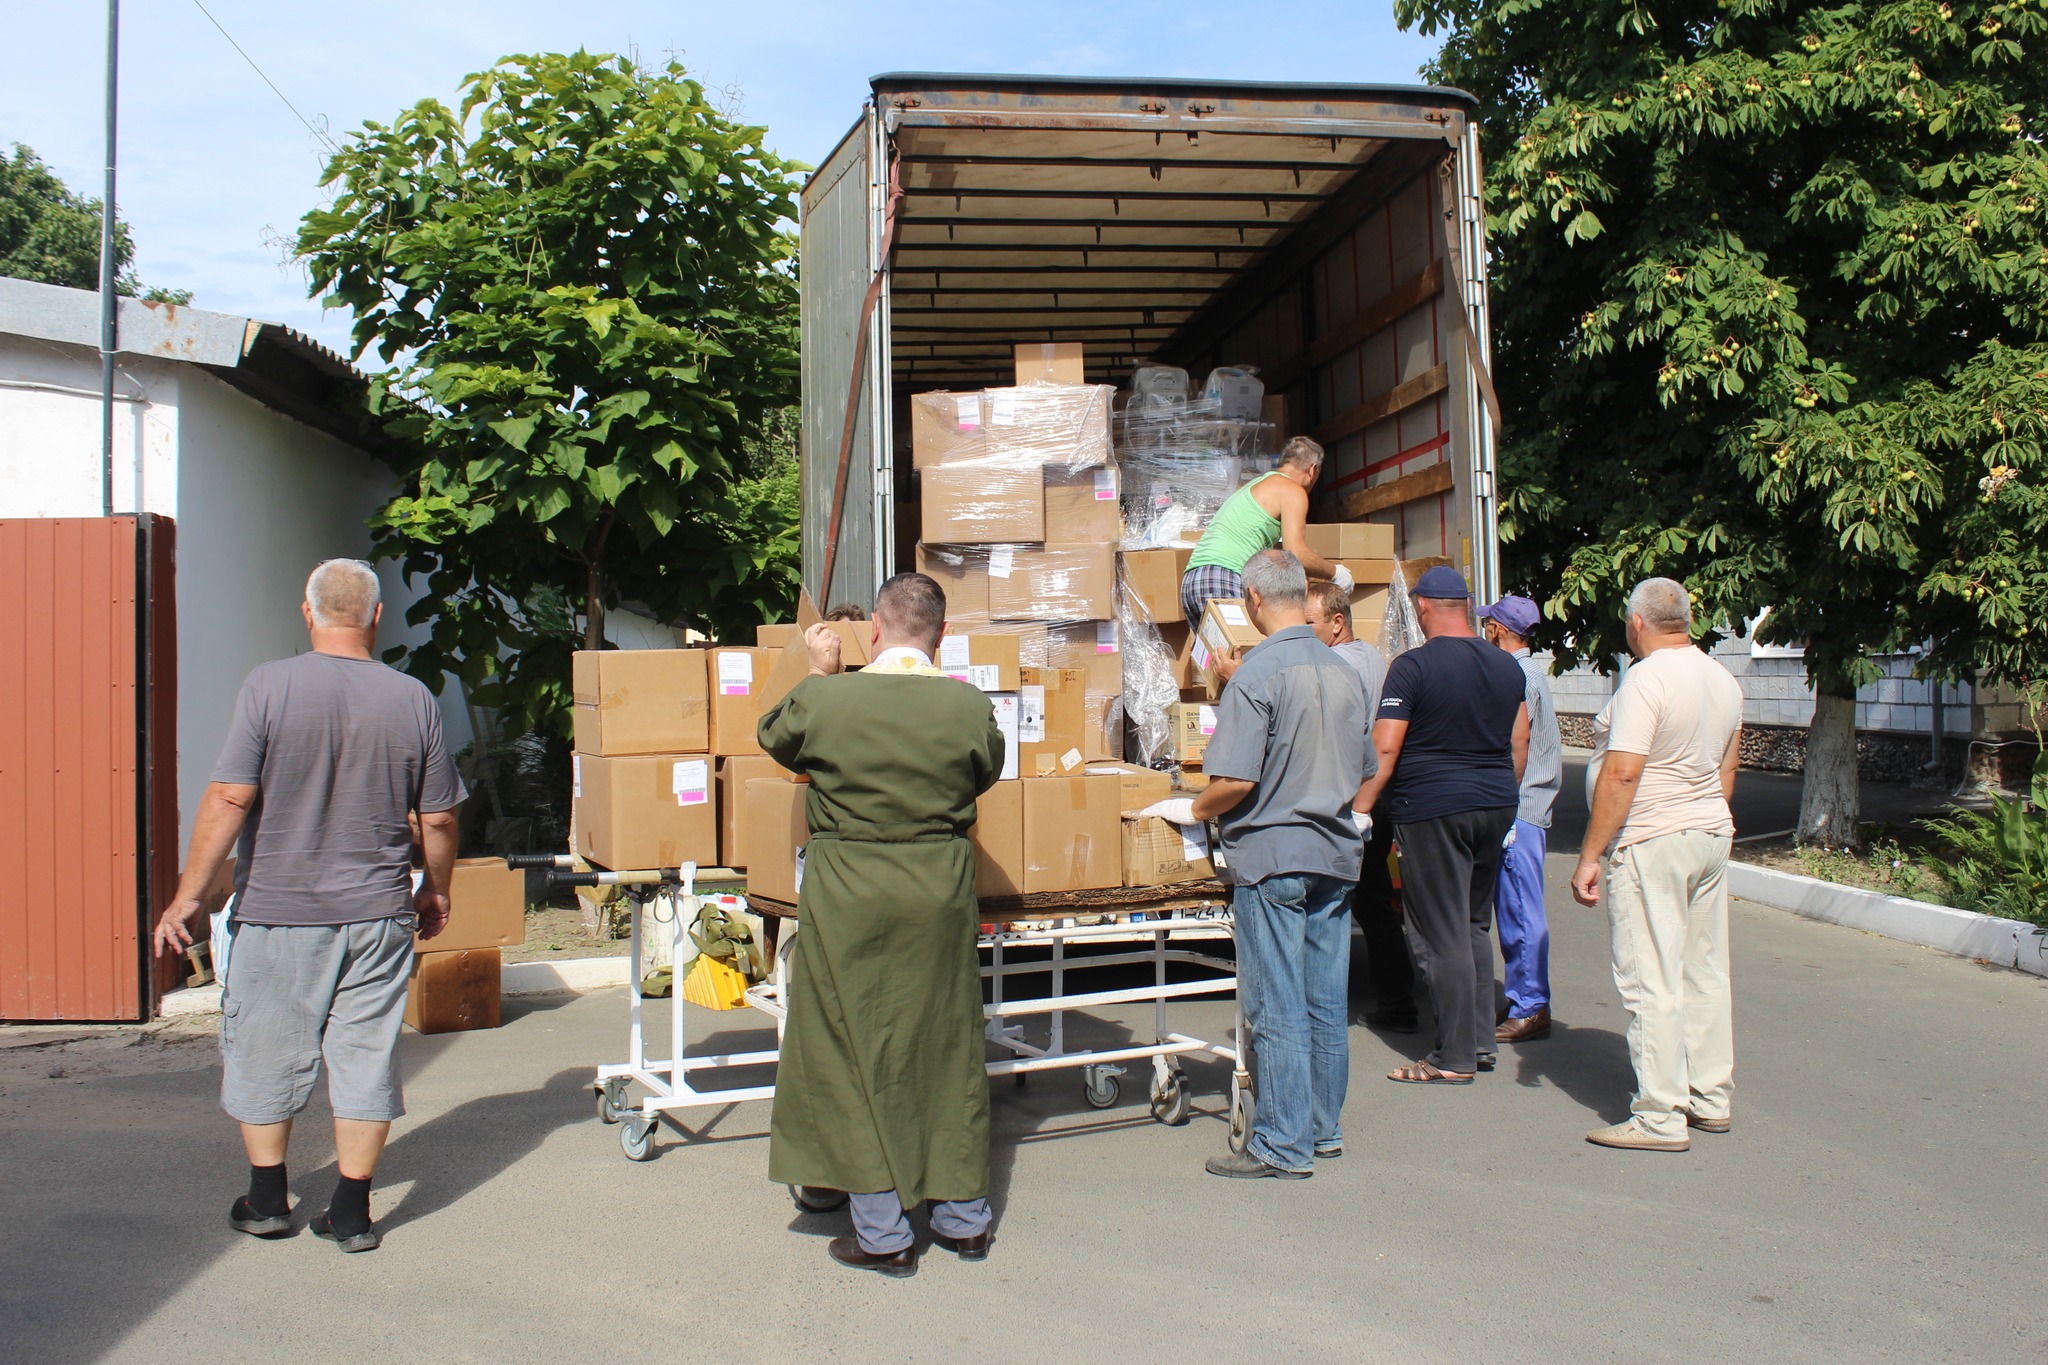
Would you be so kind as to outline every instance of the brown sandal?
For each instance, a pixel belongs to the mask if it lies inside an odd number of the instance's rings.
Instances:
[[[1418,1061],[1389,1073],[1387,1079],[1404,1083],[1462,1085],[1473,1084],[1474,1075],[1445,1072],[1425,1061]]]

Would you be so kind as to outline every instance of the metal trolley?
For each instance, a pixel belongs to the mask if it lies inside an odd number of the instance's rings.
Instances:
[[[1191,1115],[1191,1096],[1180,1058],[1205,1055],[1230,1063],[1230,1142],[1240,1151],[1250,1132],[1254,1105],[1247,1030],[1233,962],[1208,948],[1234,935],[1223,888],[1211,882],[1182,885],[983,901],[980,941],[991,1000],[984,1006],[986,1038],[1011,1056],[986,1063],[989,1076],[1013,1076],[1019,1085],[1033,1072],[1079,1068],[1086,1102],[1097,1109],[1116,1105],[1130,1063],[1150,1062],[1150,1113],[1160,1123],[1180,1125]],[[773,1064],[780,1049],[689,1055],[686,1043],[686,1004],[680,986],[683,940],[700,890],[737,888],[744,879],[724,869],[577,870],[575,858],[554,855],[513,855],[508,866],[547,869],[552,886],[618,886],[631,907],[628,1060],[598,1066],[594,1081],[598,1117],[619,1127],[622,1150],[633,1161],[652,1159],[654,1129],[665,1120],[682,1132],[676,1111],[772,1098],[773,1083],[704,1090],[691,1083],[695,1074]],[[677,972],[666,1059],[649,1058],[638,972],[648,933],[667,931]],[[744,1004],[774,1019],[779,1046],[786,1017],[787,968],[797,920],[795,905],[755,896],[747,907],[763,918],[774,946],[769,978],[745,991]],[[1070,1049],[1065,1015],[1137,1002],[1155,1006],[1151,1041],[1103,1049]],[[1227,994],[1233,1001],[1233,1029],[1229,1041],[1215,1041],[1168,1029],[1169,1001]],[[1070,976],[1104,969],[1150,966],[1151,982],[1069,993]],[[1050,975],[1050,993],[1040,996],[1012,994],[1019,978]],[[1170,982],[1168,969],[1178,965],[1204,973],[1195,980]],[[627,1092],[635,1082],[645,1093],[635,1102]],[[1071,946],[1087,946],[1089,953],[1073,957]]]

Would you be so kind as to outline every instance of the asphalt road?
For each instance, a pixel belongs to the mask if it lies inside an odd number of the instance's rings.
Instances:
[[[1673,1156],[1589,1147],[1583,1131],[1623,1116],[1631,1082],[1600,921],[1563,901],[1564,859],[1551,860],[1559,1029],[1468,1090],[1397,1086],[1380,1079],[1416,1042],[1355,1029],[1346,1154],[1305,1183],[1226,1182],[1200,1169],[1225,1144],[1221,1070],[1197,1067],[1198,1114],[1180,1129],[1151,1123],[1136,1084],[1117,1110],[1087,1110],[1073,1072],[995,1088],[997,1241],[991,1260],[973,1266],[936,1252],[907,1283],[836,1269],[823,1252],[837,1217],[798,1217],[765,1174],[765,1104],[697,1111],[694,1137],[664,1131],[657,1160],[633,1165],[591,1113],[589,1067],[624,1052],[622,991],[515,1005],[501,1031],[406,1040],[411,1114],[399,1127],[375,1196],[384,1249],[352,1258],[309,1236],[260,1244],[224,1226],[247,1169],[218,1111],[210,1040],[116,1039],[0,1051],[0,1357],[26,1362],[714,1360],[1255,1361],[2036,1361],[2047,1358],[2048,1192],[2040,1120],[2048,1108],[2048,982],[1745,905],[1734,916],[1739,1063],[1734,1130]],[[293,1166],[295,1194],[317,1212],[333,1183],[324,1101],[314,1101]],[[1226,1011],[1194,1003],[1174,1023],[1216,1034]]]

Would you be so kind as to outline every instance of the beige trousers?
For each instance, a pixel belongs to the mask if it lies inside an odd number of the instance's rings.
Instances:
[[[1606,880],[1614,979],[1630,1018],[1626,1038],[1638,1086],[1631,1108],[1637,1125],[1656,1136],[1677,1139],[1687,1137],[1687,1112],[1702,1118],[1725,1118],[1730,1112],[1734,1058],[1725,870],[1731,843],[1730,836],[1687,831],[1628,844],[1606,861]]]

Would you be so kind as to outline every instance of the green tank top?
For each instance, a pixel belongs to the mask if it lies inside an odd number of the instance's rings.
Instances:
[[[1240,573],[1251,557],[1281,543],[1281,522],[1256,502],[1251,491],[1267,479],[1279,476],[1276,472],[1269,472],[1233,492],[1222,504],[1189,560],[1189,568],[1214,565]]]

